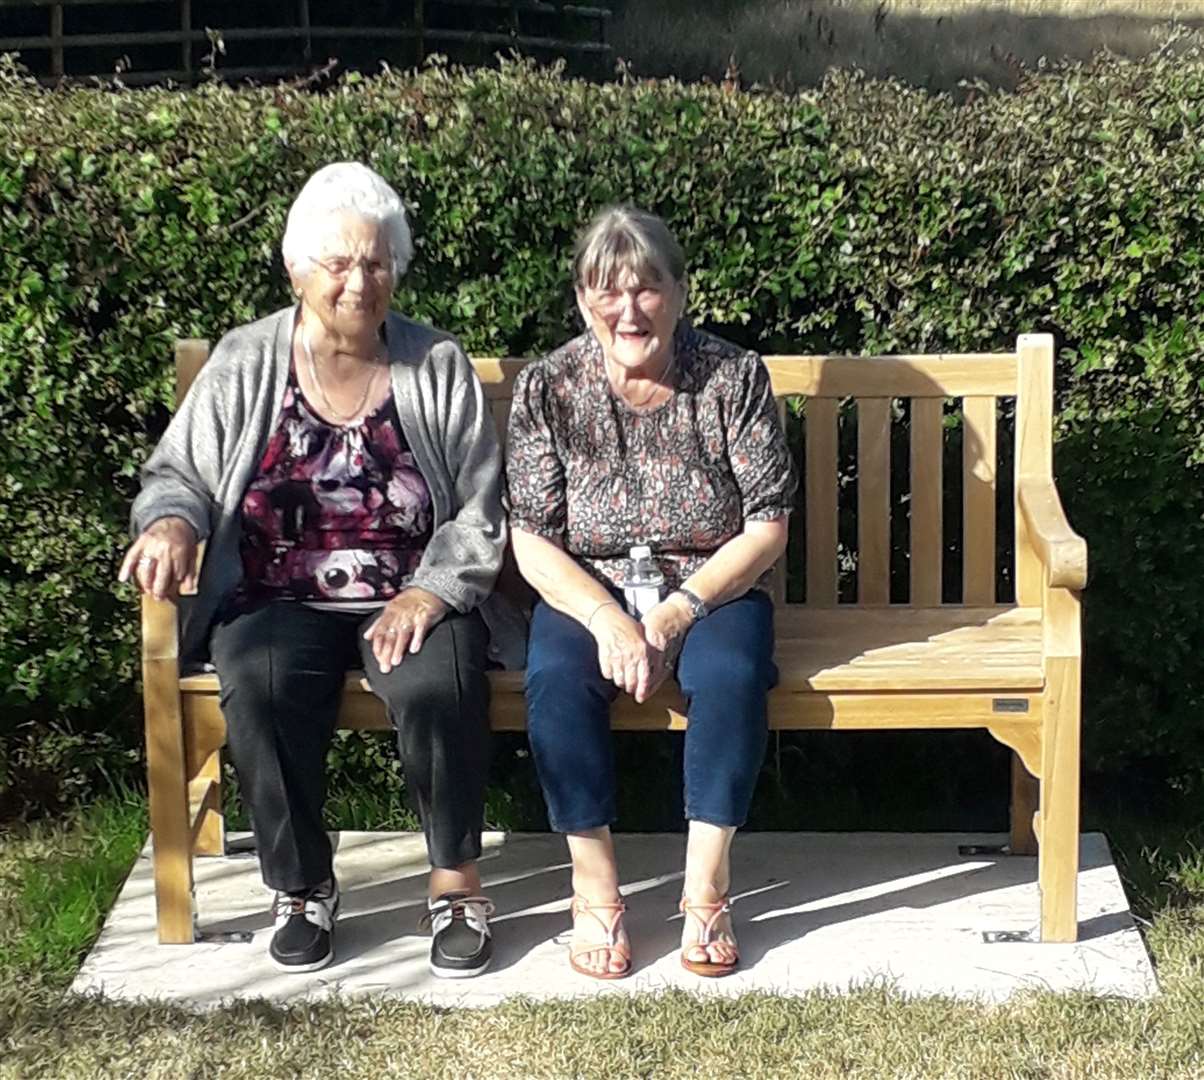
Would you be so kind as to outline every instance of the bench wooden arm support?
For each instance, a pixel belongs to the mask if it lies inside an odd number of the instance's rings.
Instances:
[[[1066,517],[1055,485],[1052,480],[1021,479],[1018,491],[1018,502],[1028,530],[1028,536],[1045,571],[1048,587],[1082,590],[1087,580],[1087,549],[1085,541],[1071,527]]]
[[[191,843],[192,837],[179,674],[177,614],[175,604],[142,595],[142,662],[150,824],[153,838],[155,888],[158,911],[159,942],[163,943],[190,943],[193,939]]]
[[[178,613],[174,603],[142,595],[142,658],[150,820],[154,847],[154,867],[160,943],[189,943],[194,940],[192,858],[193,854],[220,854],[224,849],[224,824],[221,812],[220,755],[212,745],[205,745],[186,734],[179,683]]]
[[[1038,842],[1038,876],[1042,896],[1040,937],[1043,942],[1071,942],[1077,938],[1077,881],[1080,803],[1079,760],[1080,756],[1081,626],[1080,592],[1087,582],[1087,549],[1085,541],[1071,529],[1052,479],[1022,477],[1017,484],[1017,500],[1028,540],[1041,566],[1041,595],[1045,681],[1041,735],[1039,809],[1033,816],[1032,830]]]

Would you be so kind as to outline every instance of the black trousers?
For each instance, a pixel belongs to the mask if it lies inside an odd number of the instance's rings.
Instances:
[[[211,655],[220,680],[228,746],[251,816],[264,882],[271,888],[288,892],[304,892],[332,875],[332,849],[321,818],[325,793],[325,758],[334,732],[346,670],[363,667],[373,691],[384,700],[397,734],[406,782],[422,822],[431,865],[448,869],[479,857],[489,750],[489,685],[486,673],[487,631],[478,613],[447,615],[430,633],[417,654],[409,654],[387,674],[382,674],[362,634],[375,616],[317,609],[295,602],[277,602],[219,619],[212,632]]]

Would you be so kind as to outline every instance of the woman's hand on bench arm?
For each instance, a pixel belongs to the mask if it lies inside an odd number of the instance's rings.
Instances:
[[[427,634],[448,613],[449,605],[436,595],[420,587],[410,586],[402,591],[382,609],[380,614],[363,635],[372,645],[373,653],[382,673],[387,673],[402,662],[407,652],[417,654]]]
[[[132,579],[141,591],[152,595],[157,599],[176,599],[182,590],[186,592],[196,590],[196,574],[197,536],[191,525],[181,517],[165,517],[152,522],[126,551],[118,576],[123,583]]]

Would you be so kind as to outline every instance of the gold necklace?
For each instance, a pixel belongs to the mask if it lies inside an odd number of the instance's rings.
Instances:
[[[306,330],[301,328],[301,344],[308,363],[311,376],[326,412],[341,424],[346,425],[358,417],[364,410],[377,377],[377,369],[373,371],[365,386],[364,392],[354,411],[346,415],[333,407],[322,384],[311,349]]]
[[[640,402],[633,402],[624,396],[621,391],[617,391],[630,408],[638,410],[646,406],[662,387],[664,381],[668,376],[673,367],[677,354],[673,350],[664,369],[656,379],[650,392]]]

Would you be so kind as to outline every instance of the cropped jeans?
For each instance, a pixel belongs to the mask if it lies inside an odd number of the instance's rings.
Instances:
[[[685,818],[721,826],[738,826],[744,824],[767,745],[767,693],[776,683],[772,601],[764,592],[752,591],[706,615],[687,631],[675,672],[689,707],[684,759]],[[536,606],[531,624],[525,685],[529,739],[553,830],[564,833],[580,832],[608,825],[616,820],[615,771],[609,709],[619,690],[600,673],[595,639],[583,625],[540,601]]]

